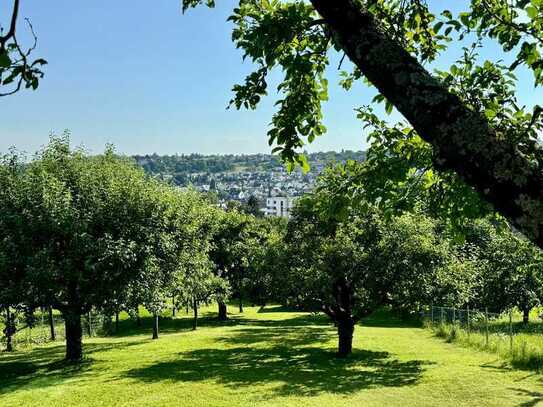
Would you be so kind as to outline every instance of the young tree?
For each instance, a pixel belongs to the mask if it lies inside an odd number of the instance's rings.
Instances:
[[[352,193],[340,195],[336,191],[345,181],[349,164],[336,166],[324,172],[318,180],[315,191],[300,200],[289,223],[286,240],[285,269],[289,269],[282,277],[283,286],[287,286],[298,302],[313,310],[321,309],[337,324],[339,338],[338,355],[345,356],[351,353],[354,328],[358,321],[381,305],[390,305],[399,311],[412,312],[438,298],[444,302],[456,305],[465,303],[469,299],[474,283],[474,269],[468,259],[460,257],[445,234],[440,233],[437,222],[420,213],[388,216],[369,203],[352,205]]]
[[[243,311],[242,307],[243,285],[251,257],[258,240],[258,231],[255,226],[255,219],[253,216],[244,214],[236,210],[218,213],[210,222],[214,222],[213,230],[212,245],[210,253],[211,258],[215,266],[215,274],[229,282],[230,286],[236,288],[240,303],[240,312]],[[223,321],[227,319],[226,304],[223,300],[218,301],[219,313],[218,318]]]
[[[53,139],[26,167],[22,176],[22,196],[20,212],[25,230],[32,239],[30,243],[32,255],[28,257],[25,269],[25,279],[39,296],[39,303],[48,304],[61,311],[66,324],[66,360],[79,361],[82,357],[82,334],[81,317],[95,307],[99,307],[142,273],[155,249],[153,238],[163,226],[160,203],[161,189],[157,183],[150,180],[131,162],[115,155],[110,147],[103,155],[90,157],[80,150],[70,151],[68,137]]]
[[[283,241],[286,230],[286,223],[283,218],[268,217],[263,219],[259,223],[259,244],[254,245],[246,279],[244,285],[248,298],[253,304],[257,304],[263,306],[267,303],[274,303],[274,301],[285,303],[285,296],[283,295],[287,283],[284,282],[289,270],[283,269],[284,242]]]

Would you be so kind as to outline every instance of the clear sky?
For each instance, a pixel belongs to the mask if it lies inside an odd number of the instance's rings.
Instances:
[[[22,0],[21,16],[30,18],[39,36],[39,46],[34,55],[48,60],[46,75],[37,91],[26,91],[0,100],[0,151],[6,151],[11,145],[31,153],[47,142],[50,133],[70,129],[74,144],[83,144],[92,151],[99,152],[106,143],[113,143],[119,151],[128,154],[143,154],[156,152],[160,154],[189,153],[242,153],[269,152],[266,134],[273,112],[273,95],[269,96],[257,111],[226,110],[233,83],[240,82],[252,66],[248,63],[242,63],[240,51],[235,49],[230,39],[231,26],[225,21],[234,1],[218,1],[218,8],[210,10],[203,7],[181,15],[179,0]],[[369,103],[373,92],[359,87],[348,93],[337,86],[336,60],[331,71],[330,101],[325,105],[325,123],[328,128],[328,134],[314,142],[309,151],[352,149],[363,149],[365,145],[363,131],[353,112],[354,107]],[[528,106],[542,96],[541,91],[534,92],[530,75],[521,75],[521,95]],[[5,24],[11,1],[0,1],[0,16]],[[22,37],[24,28],[21,23],[19,30]]]

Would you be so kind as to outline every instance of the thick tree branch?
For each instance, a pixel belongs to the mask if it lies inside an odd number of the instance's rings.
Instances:
[[[14,3],[12,15],[10,24],[10,28],[8,32],[4,36],[0,36],[0,48],[1,50],[5,49],[5,45],[7,42],[9,40],[15,36],[17,21],[19,9],[19,0],[15,0]]]
[[[543,163],[541,151],[534,152],[535,160],[522,154],[515,144],[493,130],[482,115],[467,108],[459,97],[448,91],[445,86],[429,74],[419,62],[385,32],[371,14],[355,0],[310,0],[314,7],[327,22],[335,40],[371,83],[400,111],[422,138],[434,147],[435,156],[434,163],[437,168],[455,171],[467,184],[472,186],[479,192],[503,215],[543,249],[543,174],[540,167]]]

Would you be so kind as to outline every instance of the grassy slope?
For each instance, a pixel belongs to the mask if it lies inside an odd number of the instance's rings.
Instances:
[[[189,320],[182,318],[164,323],[162,337],[157,341],[151,341],[149,333],[135,330],[131,321],[124,321],[123,336],[111,338],[96,338],[86,341],[85,350],[90,360],[78,369],[66,367],[60,362],[64,349],[59,343],[20,353],[0,355],[0,406],[13,406],[129,405],[234,406],[261,405],[268,406],[369,406],[398,405],[407,406],[438,405],[442,406],[475,405],[495,406],[520,405],[532,406],[543,399],[543,385],[541,375],[509,369],[490,354],[459,347],[434,338],[430,331],[402,325],[386,316],[377,316],[367,320],[355,332],[355,353],[351,360],[336,360],[333,355],[336,339],[335,332],[325,319],[305,314],[278,312],[272,308],[258,313],[256,308],[248,308],[243,316],[223,325],[207,320],[195,333],[189,330]]]

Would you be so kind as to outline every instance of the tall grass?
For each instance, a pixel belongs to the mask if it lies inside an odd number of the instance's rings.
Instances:
[[[433,325],[430,321],[425,321],[425,327],[432,330],[436,336],[442,338],[448,342],[497,354],[501,358],[509,362],[514,368],[543,371],[543,336],[539,331],[539,327],[529,326],[523,327],[519,324],[515,324],[511,335],[508,325],[504,326],[503,322],[497,321],[488,323],[488,335],[487,327],[482,324],[477,324],[469,327],[456,324],[441,322]],[[539,322],[533,325],[541,325]]]

